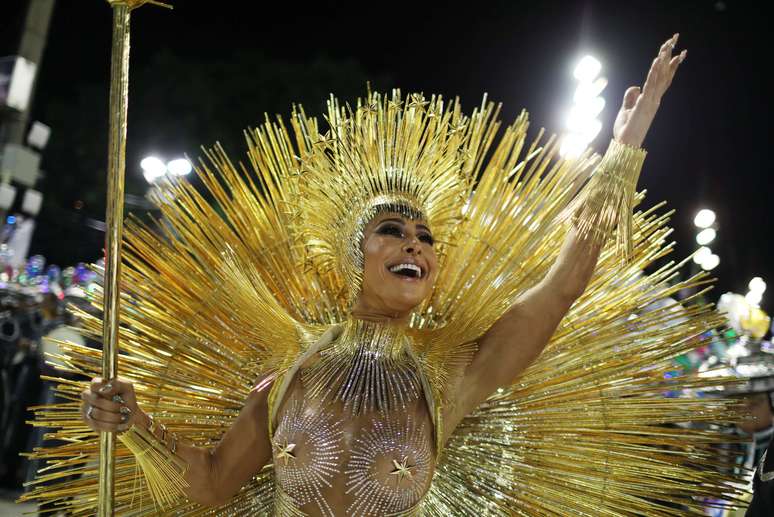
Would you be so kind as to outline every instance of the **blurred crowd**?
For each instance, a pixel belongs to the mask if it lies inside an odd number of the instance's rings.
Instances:
[[[100,283],[99,264],[93,270],[82,264],[62,269],[55,265],[47,265],[43,256],[33,256],[19,266],[14,266],[8,259],[6,245],[2,244],[0,251],[0,490],[13,494],[20,492],[24,483],[34,478],[36,470],[43,466],[25,459],[23,453],[40,446],[45,438],[46,429],[29,425],[32,418],[29,407],[53,403],[53,387],[57,379],[68,375],[56,369],[59,341],[66,341],[88,346],[98,347],[98,343],[90,342],[77,331],[78,321],[72,308],[93,311],[88,299],[97,290]]]

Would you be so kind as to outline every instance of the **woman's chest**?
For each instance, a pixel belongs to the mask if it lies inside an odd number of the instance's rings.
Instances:
[[[274,466],[278,488],[283,501],[308,515],[383,515],[410,511],[418,505],[429,488],[435,465],[433,425],[424,400],[419,399],[400,409],[387,412],[376,411],[353,416],[339,404],[306,399],[303,388],[290,392],[280,411],[272,441]]]

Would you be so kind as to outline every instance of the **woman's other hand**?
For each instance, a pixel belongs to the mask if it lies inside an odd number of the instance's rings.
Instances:
[[[84,422],[92,429],[96,431],[122,432],[127,430],[136,422],[144,423],[142,413],[138,407],[133,386],[130,382],[119,379],[105,382],[102,378],[93,378],[89,387],[81,393],[82,404],[81,413]]]

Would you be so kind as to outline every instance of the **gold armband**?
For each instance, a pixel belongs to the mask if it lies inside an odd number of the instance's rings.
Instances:
[[[185,490],[189,486],[184,477],[188,465],[181,459],[175,455],[178,440],[174,434],[168,435],[166,429],[162,424],[158,425],[162,432],[162,439],[157,438],[154,433],[155,421],[149,416],[151,423],[148,430],[134,424],[124,433],[119,435],[119,440],[132,452],[145,479],[152,498],[157,505],[163,508],[170,506],[180,498],[186,497]]]
[[[590,238],[604,243],[616,230],[616,253],[626,260],[632,255],[632,213],[637,183],[643,163],[647,153],[643,150],[634,148],[612,140],[606,153],[600,162],[585,189],[580,202],[573,215],[576,229],[582,238]]]

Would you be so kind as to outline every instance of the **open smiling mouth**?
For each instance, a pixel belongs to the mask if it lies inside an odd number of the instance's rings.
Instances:
[[[389,271],[394,274],[408,279],[420,279],[424,276],[422,270],[418,265],[412,264],[402,263],[404,264],[397,264],[388,268]]]

